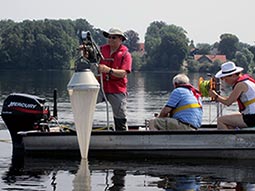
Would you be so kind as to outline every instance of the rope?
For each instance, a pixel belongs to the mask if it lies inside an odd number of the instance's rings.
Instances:
[[[198,87],[202,97],[206,98],[210,98],[210,101],[216,101],[211,97],[209,95],[209,90],[216,90],[216,82],[215,78],[210,78],[209,80],[205,80],[201,77],[200,76],[198,83]],[[225,107],[220,107],[219,103],[215,103],[217,104],[217,114],[215,118],[211,121],[211,103],[209,106],[209,122],[212,123],[220,116],[221,116],[222,112]]]
[[[202,95],[202,97],[209,97],[210,84],[210,80],[206,80],[202,81],[199,85],[199,89]]]
[[[202,97],[209,97],[209,92],[210,88],[211,90],[215,90],[216,88],[216,83],[214,78],[210,78],[209,80],[205,80],[201,77],[200,77],[198,82],[198,86],[199,90],[202,95]]]

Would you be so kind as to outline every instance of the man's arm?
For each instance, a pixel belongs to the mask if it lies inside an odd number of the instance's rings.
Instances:
[[[99,64],[98,68],[99,72],[106,73],[108,73],[113,76],[120,78],[124,78],[127,74],[126,70],[120,69],[114,69],[107,66],[103,64]]]
[[[164,106],[166,107],[162,108],[161,113],[160,111],[159,117],[168,117],[169,116],[171,111],[172,111],[172,108],[168,106]]]

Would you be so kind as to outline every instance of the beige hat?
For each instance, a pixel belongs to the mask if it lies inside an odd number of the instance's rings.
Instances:
[[[103,32],[104,37],[108,38],[109,35],[118,35],[123,37],[123,41],[126,40],[127,40],[127,38],[124,33],[120,30],[115,28],[111,28],[111,30],[110,28],[108,32],[104,31]]]
[[[243,71],[243,68],[241,67],[237,67],[234,62],[229,61],[229,62],[224,63],[221,65],[221,69],[220,71],[216,73],[215,77],[217,78],[221,78],[227,76]]]

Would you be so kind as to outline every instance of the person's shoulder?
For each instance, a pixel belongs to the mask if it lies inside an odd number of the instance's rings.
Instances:
[[[186,92],[190,91],[188,88],[184,87],[179,87],[174,89],[177,91],[180,92]]]
[[[118,49],[119,53],[121,53],[124,58],[129,58],[130,60],[132,56],[131,55],[131,54],[126,46],[122,44],[119,49],[119,51]]]
[[[101,45],[100,47],[101,51],[103,49],[110,49],[110,46],[107,44],[103,44],[105,45]]]
[[[178,95],[182,94],[182,90],[181,89],[183,88],[177,88],[173,89],[174,90],[170,93],[173,95]]]
[[[248,81],[241,81],[237,83],[234,88],[236,89],[237,87],[237,89],[241,88],[248,85],[247,84]]]
[[[242,81],[238,83],[237,83],[235,87],[233,88],[236,90],[242,91],[245,92],[248,90],[248,86],[250,86],[248,83],[250,82],[246,81]]]
[[[128,53],[129,51],[128,47],[122,44],[121,45],[119,49],[119,51],[126,52]]]

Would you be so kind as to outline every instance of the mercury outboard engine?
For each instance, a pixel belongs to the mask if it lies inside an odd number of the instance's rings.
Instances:
[[[45,122],[50,118],[50,114],[49,107],[45,107],[45,99],[33,95],[17,93],[13,93],[8,96],[4,101],[1,116],[7,127],[10,132],[13,144],[17,145],[21,143],[21,139],[17,134],[17,132],[21,131],[25,131],[38,129],[40,123]]]

